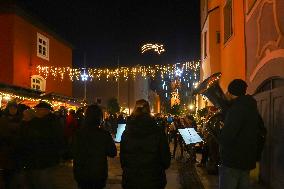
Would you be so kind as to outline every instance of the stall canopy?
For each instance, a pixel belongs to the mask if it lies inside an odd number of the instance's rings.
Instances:
[[[50,103],[54,106],[76,107],[80,107],[85,105],[84,101],[80,99],[75,98],[54,93],[50,93],[46,94],[45,93],[41,91],[23,87],[12,85],[1,83],[0,84],[0,107],[4,105],[10,100],[14,99],[19,103],[25,104],[31,107],[35,105],[40,101],[46,101]]]

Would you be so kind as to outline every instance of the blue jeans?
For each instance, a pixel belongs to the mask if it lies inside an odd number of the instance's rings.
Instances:
[[[219,189],[248,189],[250,188],[249,179],[249,170],[242,170],[228,167],[224,166],[220,166],[219,169]]]

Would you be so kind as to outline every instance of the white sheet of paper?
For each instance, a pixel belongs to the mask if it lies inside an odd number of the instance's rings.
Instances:
[[[120,142],[121,141],[121,137],[125,129],[126,125],[127,124],[118,124],[117,132],[114,140],[116,142]]]
[[[192,144],[197,143],[203,141],[201,138],[195,130],[194,128],[186,128],[182,129],[178,129],[178,130],[180,133],[183,139],[186,144]]]

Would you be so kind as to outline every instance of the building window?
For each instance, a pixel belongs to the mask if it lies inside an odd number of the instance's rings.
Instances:
[[[284,87],[284,78],[280,78],[276,77],[275,78],[271,78],[267,80],[264,81],[257,89],[255,93],[255,94],[263,92],[272,90],[276,88]]]
[[[220,31],[216,31],[216,43],[219,44],[221,39],[220,36]]]
[[[203,58],[205,59],[207,56],[207,31],[205,31],[203,35]]]
[[[233,33],[233,26],[232,22],[233,18],[231,17],[233,17],[232,10],[232,0],[227,0],[226,4],[225,4],[223,12],[224,14],[224,42],[225,44],[232,35]]]
[[[37,33],[37,56],[47,60],[49,60],[49,39],[41,34],[39,33]]]
[[[37,90],[41,91],[45,91],[46,85],[46,80],[41,76],[37,75],[33,75],[31,78],[31,88]]]

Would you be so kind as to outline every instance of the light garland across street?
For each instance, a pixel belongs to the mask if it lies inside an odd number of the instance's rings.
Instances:
[[[37,66],[37,73],[45,78],[52,77],[55,79],[59,79],[63,80],[67,76],[71,81],[76,80],[82,80],[86,81],[99,80],[104,78],[108,81],[109,80],[113,80],[118,81],[119,78],[126,80],[133,78],[135,78],[138,74],[145,78],[149,77],[153,78],[159,75],[162,79],[166,77],[175,77],[176,73],[189,72],[194,72],[194,73],[198,71],[200,67],[200,61],[190,61],[192,62],[178,63],[171,65],[165,65],[143,66],[138,65],[131,67],[121,67],[112,69],[108,68],[78,68],[64,67],[44,66],[40,66],[42,65]]]

